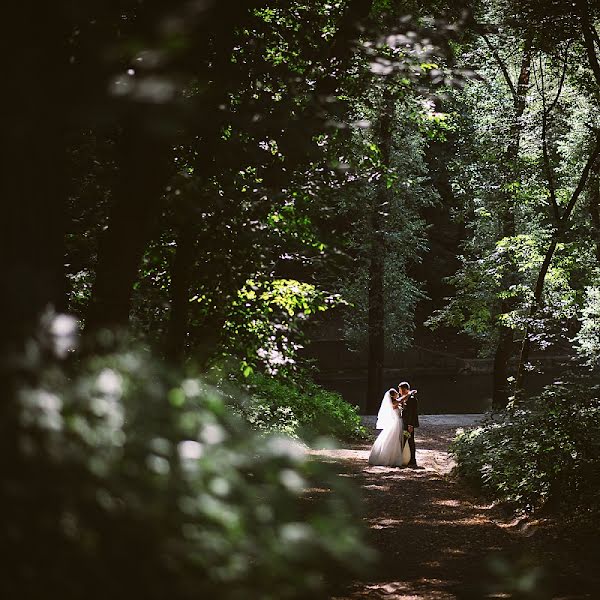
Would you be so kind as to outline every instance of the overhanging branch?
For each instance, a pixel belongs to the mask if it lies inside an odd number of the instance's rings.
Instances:
[[[511,78],[507,67],[505,63],[500,56],[498,51],[495,47],[491,42],[486,34],[482,34],[482,37],[490,50],[494,58],[500,69],[515,101],[518,99],[518,96],[516,88]]]

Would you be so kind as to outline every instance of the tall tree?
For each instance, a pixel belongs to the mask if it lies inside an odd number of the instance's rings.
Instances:
[[[373,194],[370,209],[370,243],[368,289],[368,362],[367,409],[370,415],[376,411],[382,388],[382,378],[385,356],[385,313],[384,278],[386,246],[385,241],[385,220],[391,204],[391,192],[387,174],[390,171],[394,117],[394,98],[390,88],[387,86],[383,94],[377,131],[377,141],[380,157],[380,163],[383,175],[378,182],[377,191]]]
[[[66,304],[65,253],[66,207],[69,190],[69,177],[66,171],[69,136],[73,105],[77,95],[77,83],[69,69],[71,22],[65,4],[39,6],[33,2],[27,1],[7,7],[4,16],[3,55],[9,57],[4,72],[4,84],[11,92],[5,96],[6,105],[3,111],[2,171],[0,193],[3,200],[2,232],[0,236],[0,251],[5,260],[5,273],[0,300],[3,340],[10,344],[20,342],[25,332],[30,333],[41,313],[47,309],[64,310]],[[23,44],[23,31],[31,35],[30,42]]]
[[[503,179],[502,188],[504,192],[498,197],[497,212],[500,223],[501,238],[510,239],[516,235],[515,216],[516,191],[520,181],[519,151],[523,132],[523,118],[527,105],[527,96],[530,80],[533,49],[533,34],[527,31],[522,42],[521,57],[516,83],[511,77],[508,67],[496,49],[485,35],[484,38],[498,64],[512,99],[512,112],[510,116],[508,144],[502,161]],[[494,355],[493,380],[493,404],[497,409],[505,406],[508,401],[509,390],[508,385],[509,363],[515,352],[513,329],[502,323],[502,317],[514,308],[514,304],[509,298],[503,298],[500,303],[498,314],[498,341]],[[514,284],[514,265],[510,263],[510,254],[506,253],[505,258],[509,263],[505,266],[502,287],[507,289]]]
[[[127,326],[131,304],[131,295],[144,251],[147,246],[154,222],[158,219],[166,186],[175,172],[172,149],[187,128],[186,137],[193,133],[201,140],[203,154],[209,157],[213,145],[218,142],[225,119],[221,106],[226,103],[233,83],[245,75],[231,59],[238,33],[252,17],[252,8],[262,3],[257,1],[227,9],[221,4],[213,4],[193,17],[177,34],[183,37],[183,53],[168,53],[170,31],[165,28],[157,44],[150,41],[144,51],[128,57],[127,74],[115,81],[113,92],[124,105],[122,130],[117,139],[119,172],[118,185],[114,191],[109,222],[100,244],[96,274],[86,326],[91,330],[103,327]],[[177,16],[183,7],[175,7],[172,11],[157,15],[156,23],[149,20],[143,9],[132,16],[134,30],[144,41],[151,40],[162,22]],[[175,80],[162,77],[163,63],[182,72],[184,79],[177,90]],[[192,120],[179,107],[180,102],[189,105],[188,110],[199,110],[200,120]],[[130,230],[132,222],[138,223],[134,230]],[[192,85],[200,92],[185,88]],[[140,74],[135,73],[140,63]]]
[[[139,124],[128,123],[117,141],[119,170],[116,185],[112,195],[112,203],[108,224],[100,239],[98,261],[90,306],[86,321],[88,331],[107,327],[124,326],[128,323],[133,285],[137,278],[140,263],[159,213],[160,204],[174,167],[168,140],[155,139],[147,135]]]

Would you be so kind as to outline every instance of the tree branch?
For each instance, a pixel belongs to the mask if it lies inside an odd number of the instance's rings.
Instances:
[[[505,63],[500,56],[498,51],[493,45],[485,33],[481,35],[490,50],[493,56],[497,63],[500,68],[506,82],[516,102],[518,98],[517,91],[508,71],[508,69]]]
[[[523,390],[525,378],[525,365],[528,360],[531,344],[530,333],[531,321],[535,316],[540,306],[546,277],[558,245],[577,200],[585,186],[591,169],[600,154],[600,132],[596,132],[596,141],[595,146],[584,168],[577,186],[559,222],[558,227],[552,238],[539,271],[529,311],[529,318],[526,323],[525,330],[517,372],[516,383],[516,388],[519,393]]]
[[[568,64],[568,53],[570,46],[571,42],[569,41],[565,48],[565,52],[563,64],[563,68],[556,96],[554,100],[551,104],[549,108],[548,112],[551,112],[556,106],[561,95],[566,75]]]
[[[590,171],[594,163],[600,154],[600,132],[596,132],[596,141],[595,146],[584,168],[576,188],[572,195],[559,223],[559,228],[563,230],[570,217],[578,198],[585,187]]]
[[[596,258],[599,265],[600,265],[600,162],[596,161],[592,168],[592,174],[590,179],[589,198],[589,210],[594,232],[595,245],[596,249]]]
[[[596,53],[595,42],[598,38],[598,34],[590,21],[588,1],[586,0],[578,0],[577,4],[579,8],[582,31],[584,39],[584,43],[592,71],[598,85],[600,86],[600,64]]]
[[[529,32],[526,37],[524,42],[523,53],[521,64],[521,68],[516,88],[516,102],[520,107],[518,110],[522,113],[525,108],[525,101],[530,79],[530,74],[533,50],[533,36],[531,32]]]
[[[544,73],[544,68],[541,55],[539,61],[541,88],[537,83],[537,76],[536,79],[536,84],[542,99],[542,125],[541,136],[543,155],[544,170],[548,184],[548,188],[555,225],[560,224],[560,215],[555,186],[554,175],[549,155],[547,134],[548,132],[548,119],[551,111],[555,103],[548,108],[546,100],[545,82]]]

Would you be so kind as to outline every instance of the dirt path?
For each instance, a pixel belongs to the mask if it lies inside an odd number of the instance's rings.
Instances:
[[[575,599],[600,597],[600,590],[593,579],[581,575],[579,562],[568,560],[569,549],[558,537],[554,529],[519,522],[497,508],[471,496],[462,483],[449,474],[454,464],[447,449],[460,423],[455,420],[452,424],[425,420],[417,434],[417,459],[422,469],[372,467],[367,464],[370,443],[334,450],[312,450],[313,454],[340,466],[340,472],[356,479],[364,492],[365,518],[370,530],[370,544],[380,552],[379,564],[368,581],[353,581],[345,595],[335,599],[423,599],[432,600],[490,598],[538,598]]]

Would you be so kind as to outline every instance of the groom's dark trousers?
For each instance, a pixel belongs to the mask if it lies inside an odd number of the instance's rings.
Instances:
[[[409,447],[411,451],[411,458],[408,466],[416,466],[415,428],[419,427],[418,403],[415,393],[408,398],[402,413],[403,426],[403,430],[408,431],[410,425],[413,429],[408,440]]]

